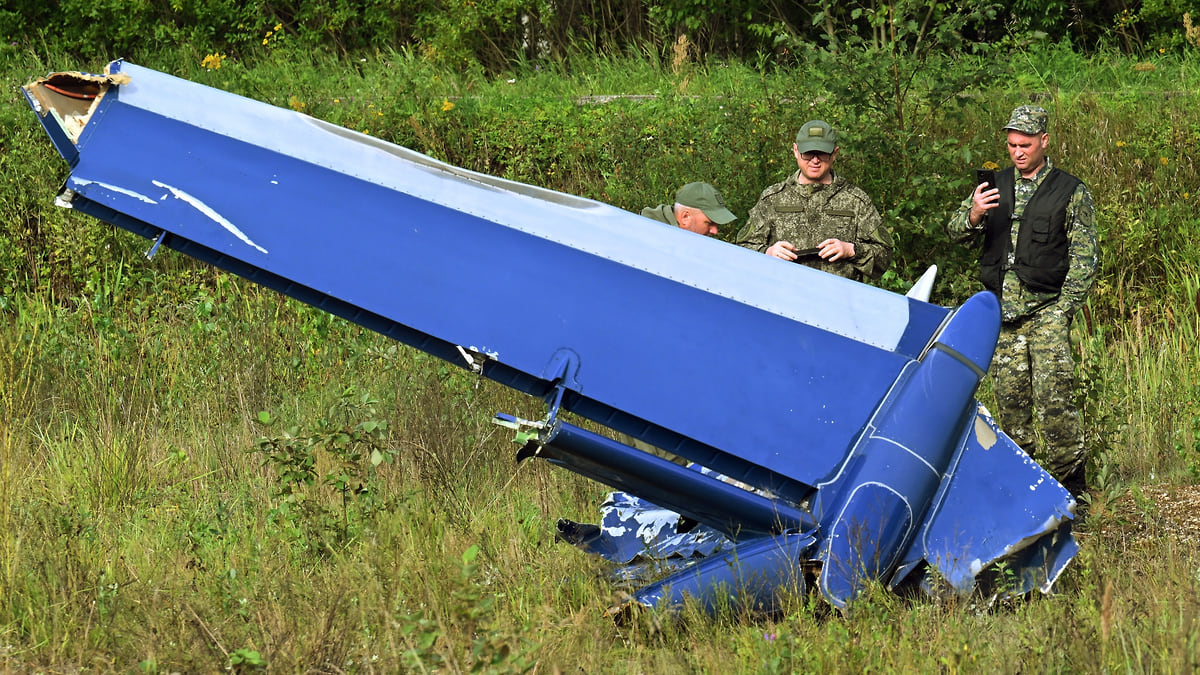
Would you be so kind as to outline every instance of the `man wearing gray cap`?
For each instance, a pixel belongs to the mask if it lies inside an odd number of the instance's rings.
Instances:
[[[982,233],[981,280],[1001,301],[1002,327],[991,369],[998,406],[998,419],[1006,432],[1076,496],[1087,488],[1084,477],[1085,451],[1080,413],[1073,400],[1074,366],[1070,342],[1070,322],[1096,280],[1098,265],[1098,245],[1092,196],[1083,181],[1055,167],[1045,153],[1048,146],[1048,114],[1041,107],[1023,106],[1014,109],[1004,129],[1013,167],[996,173],[995,185],[980,183],[951,218],[946,229],[955,241],[966,241]]]
[[[833,171],[838,149],[836,131],[825,121],[813,120],[803,124],[796,137],[793,151],[799,170],[786,180],[771,186],[762,192],[745,225],[735,238],[735,243],[787,261],[794,261],[854,280],[879,279],[890,264],[893,248],[891,236],[867,194]]]
[[[692,182],[678,188],[674,205],[662,204],[656,207],[648,207],[641,210],[641,215],[677,227],[708,236],[717,236],[720,225],[725,225],[736,219],[735,215],[727,209],[721,195],[712,185],[702,182]]]

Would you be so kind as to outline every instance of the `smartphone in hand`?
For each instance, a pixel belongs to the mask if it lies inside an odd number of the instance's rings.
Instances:
[[[995,170],[991,169],[975,169],[977,185],[985,184],[989,190],[997,187]]]
[[[806,249],[797,249],[793,251],[797,257],[791,262],[802,263],[806,258],[819,257],[820,248],[810,248]]]

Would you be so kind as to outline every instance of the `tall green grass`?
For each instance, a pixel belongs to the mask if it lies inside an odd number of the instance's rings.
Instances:
[[[974,289],[972,255],[944,251],[935,231],[965,191],[971,165],[1004,156],[996,130],[1012,105],[1034,98],[1051,109],[1054,159],[1090,182],[1099,207],[1104,272],[1076,331],[1093,488],[1079,535],[1083,548],[1050,595],[994,606],[981,597],[944,603],[874,589],[845,616],[804,594],[793,594],[780,615],[704,614],[692,606],[673,617],[645,615],[619,626],[600,614],[622,597],[603,565],[552,539],[555,518],[592,519],[606,488],[537,462],[513,463],[516,446],[488,420],[498,410],[539,418],[542,404],[317,311],[165,251],[148,264],[140,255],[149,243],[51,205],[64,169],[16,93],[0,105],[0,261],[0,669],[11,671],[276,672],[807,672],[811,671],[1008,672],[1188,671],[1199,660],[1197,531],[1171,527],[1146,487],[1190,488],[1200,476],[1197,328],[1200,254],[1195,241],[1196,64],[1187,58],[1162,58],[1152,71],[1120,57],[1086,58],[1055,48],[1021,53],[1008,80],[931,111],[927,145],[910,148],[911,175],[887,170],[902,163],[863,143],[864,130],[847,129],[843,171],[875,195],[903,246],[895,287],[931,261],[944,267],[937,300],[950,304]],[[714,181],[743,217],[763,187],[787,174],[789,138],[809,115],[851,119],[811,73],[702,61],[672,62],[634,54],[493,78],[440,71],[405,51],[344,59],[277,51],[205,70],[201,50],[185,46],[145,64],[316,115],[473,168],[638,209],[668,200],[678,184],[699,178]],[[32,53],[2,61],[8,91],[49,69],[102,68]],[[286,483],[279,467],[296,468],[310,456],[313,482]],[[326,451],[357,432],[360,445]],[[584,96],[639,95],[602,104]],[[275,462],[266,447],[296,452]]]

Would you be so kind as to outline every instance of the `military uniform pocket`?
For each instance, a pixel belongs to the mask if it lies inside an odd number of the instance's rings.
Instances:
[[[835,238],[844,241],[852,241],[855,239],[854,222],[854,212],[840,209],[831,209],[825,213],[823,220],[823,224],[828,237]]]

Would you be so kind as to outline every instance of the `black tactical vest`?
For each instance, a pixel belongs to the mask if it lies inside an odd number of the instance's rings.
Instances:
[[[1024,209],[1017,238],[1014,269],[1019,279],[1030,289],[1041,293],[1060,292],[1069,267],[1068,240],[1066,225],[1067,206],[1081,180],[1055,167],[1038,188]],[[1006,261],[1012,248],[1011,221],[1014,203],[1015,169],[1011,167],[997,174],[997,187],[1000,192],[999,205],[986,213],[983,249],[980,259],[981,280],[986,288],[1001,296]]]

